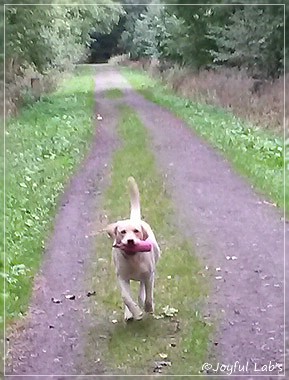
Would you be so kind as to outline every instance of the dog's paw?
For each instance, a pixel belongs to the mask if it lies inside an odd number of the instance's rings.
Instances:
[[[148,301],[145,301],[145,303],[144,308],[145,312],[149,313],[153,313],[154,311],[154,307],[152,303]]]
[[[133,320],[133,315],[127,307],[126,306],[124,314],[124,318],[125,322],[128,322]]]
[[[142,310],[138,307],[137,306],[133,312],[133,318],[136,320],[141,320],[143,318],[143,314]]]
[[[134,318],[133,318],[132,314],[131,316],[126,316],[124,317],[124,321],[127,323],[132,322]]]
[[[135,318],[133,319],[138,320],[142,320],[143,316],[143,312],[141,312],[133,317]]]

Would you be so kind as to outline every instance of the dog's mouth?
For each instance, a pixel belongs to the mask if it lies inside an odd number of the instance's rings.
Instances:
[[[121,248],[126,249],[132,249],[137,245],[133,242],[124,243],[120,242],[122,243],[115,243],[113,246],[113,247],[123,249]]]
[[[134,242],[125,244],[123,243],[116,243],[112,246],[115,248],[117,248],[125,252],[126,254],[133,255],[138,251],[135,250],[136,244]]]
[[[134,243],[136,242],[125,244],[121,242],[120,243],[116,243],[112,246],[115,248],[118,248],[128,254],[133,254],[139,252],[150,252],[152,248],[152,244],[150,240],[148,239],[144,241],[140,241],[139,243]]]

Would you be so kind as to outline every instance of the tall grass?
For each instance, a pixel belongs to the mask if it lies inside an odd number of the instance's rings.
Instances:
[[[167,86],[178,94],[192,101],[216,106],[224,108],[240,118],[260,127],[282,135],[284,126],[284,82],[289,86],[289,75],[283,76],[273,82],[268,80],[260,81],[248,76],[245,71],[233,69],[203,70],[197,73],[186,67],[182,68],[175,65],[174,66],[162,68],[161,64],[155,60],[145,62],[130,62],[127,60],[120,63],[134,68],[145,69],[149,74],[156,78],[160,78]],[[289,100],[287,96],[286,112],[287,120],[289,117]],[[288,134],[288,121],[286,127]]]

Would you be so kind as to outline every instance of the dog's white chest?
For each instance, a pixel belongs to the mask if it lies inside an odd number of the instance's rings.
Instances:
[[[123,279],[127,279],[139,281],[143,280],[148,277],[154,270],[154,266],[152,258],[152,252],[141,252],[134,255],[128,256],[124,256],[119,250],[115,249],[114,252],[114,260],[116,267],[117,274],[121,276]]]

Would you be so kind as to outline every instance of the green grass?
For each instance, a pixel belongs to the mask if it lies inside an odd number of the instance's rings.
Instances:
[[[4,263],[4,243],[3,234],[4,228],[3,230],[4,224],[4,205],[3,201],[4,193],[4,159],[3,161],[4,155],[4,148],[3,144],[4,140],[2,137],[0,140],[0,198],[1,196],[0,213],[1,217],[0,224],[0,229],[2,235],[0,239],[0,359],[0,377],[4,378],[4,343],[3,339],[4,339],[3,333],[4,323]],[[4,129],[2,120],[1,119],[0,124],[1,138],[3,135]]]
[[[93,79],[90,71],[86,70],[66,80],[55,93],[45,97],[41,101],[23,109],[19,117],[10,119],[6,126],[6,166],[8,175],[6,181],[7,190],[6,195],[7,218],[6,227],[6,269],[7,289],[6,316],[13,318],[20,316],[26,311],[31,293],[33,280],[42,259],[45,239],[49,236],[52,228],[52,221],[56,211],[58,196],[63,190],[65,184],[83,157],[94,130],[94,124],[92,120],[94,103],[93,91],[94,87]]]
[[[241,174],[245,175],[256,188],[280,207],[284,207],[284,187],[283,156],[284,152],[283,145],[283,141],[279,138],[250,125],[236,117],[231,113],[221,108],[203,104],[193,103],[191,100],[180,97],[170,90],[161,82],[151,78],[146,73],[127,69],[123,69],[123,73],[133,86],[137,90],[148,99],[158,104],[167,108],[183,120],[201,136],[205,138],[213,147],[217,148],[231,161],[233,165]],[[289,211],[289,191],[286,191],[285,206]]]
[[[122,97],[123,96],[123,92],[120,89],[116,88],[115,89],[111,89],[107,90],[105,94],[106,98],[111,99],[118,99]]]
[[[207,354],[207,346],[212,327],[202,319],[202,306],[208,288],[203,277],[202,268],[195,255],[193,246],[185,240],[173,222],[173,209],[160,175],[156,169],[153,156],[149,148],[149,142],[145,129],[133,111],[123,105],[121,109],[122,117],[119,127],[119,132],[123,142],[122,148],[115,153],[111,176],[111,184],[105,196],[103,213],[107,214],[110,222],[129,217],[129,199],[127,189],[127,179],[130,175],[134,176],[139,185],[141,195],[142,213],[145,219],[152,225],[162,249],[162,255],[157,270],[155,298],[157,316],[166,305],[178,309],[177,315],[173,318],[155,319],[151,316],[141,321],[127,324],[123,323],[123,305],[111,261],[111,242],[106,236],[98,235],[96,241],[96,254],[92,271],[93,278],[91,288],[97,290],[97,298],[91,312],[99,317],[90,331],[87,343],[86,357],[89,364],[97,360],[95,352],[99,350],[103,353],[107,366],[111,368],[111,373],[124,374],[152,374],[154,362],[162,360],[159,354],[167,354],[167,360],[172,361],[172,366],[163,369],[163,374],[197,374]],[[179,320],[180,330],[176,331],[176,320]],[[175,343],[175,347],[170,346],[171,341]],[[112,323],[112,319],[117,319],[117,323]]]

